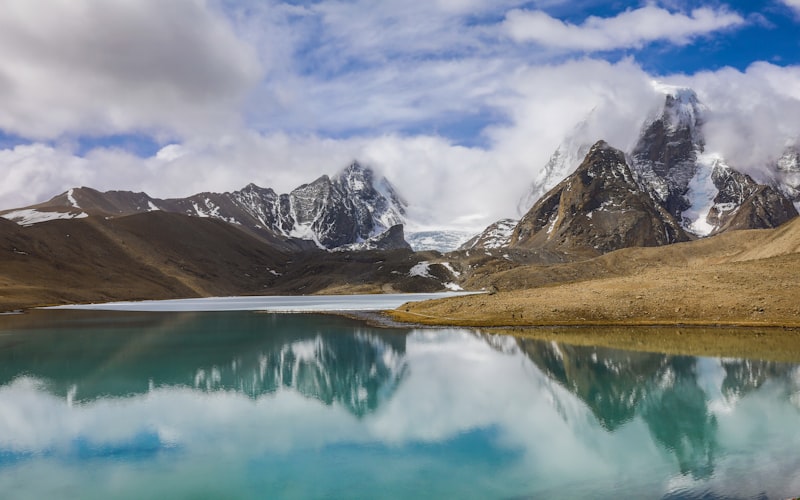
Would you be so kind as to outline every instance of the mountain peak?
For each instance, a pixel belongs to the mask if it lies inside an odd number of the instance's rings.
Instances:
[[[543,196],[519,222],[511,235],[510,246],[575,256],[588,257],[631,246],[657,246],[687,240],[686,235],[671,215],[639,188],[626,161],[625,154],[604,141],[598,141],[591,148],[577,170]]]
[[[374,180],[374,172],[371,167],[361,165],[358,161],[354,161],[335,175],[333,180],[345,187],[349,192],[357,193],[365,191],[375,187],[373,184]]]
[[[668,84],[654,80],[651,83],[652,87],[658,92],[671,97],[675,100],[686,102],[696,102],[698,99],[695,91],[689,87],[679,86]]]

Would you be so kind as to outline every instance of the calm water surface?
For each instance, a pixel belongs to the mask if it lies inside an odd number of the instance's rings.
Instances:
[[[376,330],[346,319],[319,315],[286,315],[245,312],[169,313],[38,311],[30,314],[0,317],[0,498],[709,498],[784,498],[800,495],[800,366],[760,361],[685,357],[561,345],[461,330]]]

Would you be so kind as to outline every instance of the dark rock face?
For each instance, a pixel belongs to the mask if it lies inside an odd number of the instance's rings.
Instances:
[[[307,226],[321,246],[331,248],[366,240],[383,232],[392,226],[402,223],[405,212],[405,205],[391,186],[383,179],[376,181],[372,170],[353,163],[332,179],[326,176],[321,177],[312,183],[295,189],[289,196],[290,204],[293,210],[285,216],[289,219],[294,213],[296,230]],[[381,194],[382,189],[387,195]]]
[[[777,190],[769,186],[758,184],[749,176],[718,164],[714,168],[712,174],[713,183],[719,191],[714,199],[714,204],[708,213],[707,221],[715,227],[711,234],[715,234],[729,230],[776,227],[798,215],[796,208],[790,201]]]
[[[411,250],[411,246],[406,241],[404,237],[404,228],[402,224],[393,226],[383,233],[369,240],[374,244],[376,250],[393,250],[398,249]]]
[[[385,251],[390,250],[405,250],[412,251],[411,245],[405,240],[404,233],[404,229],[402,224],[398,224],[381,233],[363,242],[345,245],[337,247],[336,250],[341,251],[362,251],[381,250]]]
[[[542,197],[520,221],[511,237],[510,247],[545,249],[577,256],[592,256],[631,246],[659,246],[689,239],[686,234],[671,214],[655,202],[639,188],[622,152],[607,145],[603,140],[592,147],[584,160],[575,172]]]
[[[200,193],[186,198],[170,199],[155,199],[146,194],[123,191],[100,192],[90,188],[77,188],[57,196],[45,203],[27,208],[48,212],[83,213],[108,217],[113,217],[153,211],[162,211],[223,220],[260,237],[272,240],[279,238],[311,241],[319,247],[332,248],[365,241],[404,221],[406,205],[386,178],[377,178],[371,169],[354,162],[334,177],[322,176],[310,184],[301,185],[288,194],[277,194],[274,190],[251,184],[238,191],[222,193]]]
[[[668,94],[665,99],[665,106],[662,114],[645,128],[630,155],[633,169],[641,184],[652,193],[653,197],[680,222],[684,211],[691,207],[691,203],[687,196],[690,181],[698,171],[697,159],[704,148],[704,140],[701,132],[702,122],[702,109],[695,93],[687,89],[682,89],[673,94]]]

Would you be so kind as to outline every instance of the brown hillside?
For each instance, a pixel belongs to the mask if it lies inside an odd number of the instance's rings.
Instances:
[[[287,258],[285,254],[223,222],[158,212],[111,219],[93,217],[75,220],[59,220],[24,228],[5,221],[0,226],[0,304],[5,310],[35,305],[132,299],[153,299],[238,293],[270,286],[275,276],[266,272],[265,268],[282,266]]]
[[[476,271],[465,282],[472,287],[495,287],[501,291],[493,295],[473,296],[409,305],[391,315],[396,319],[431,324],[451,324],[481,326],[507,326],[581,324],[711,324],[800,325],[800,304],[797,300],[797,285],[800,279],[800,220],[796,219],[776,229],[737,231],[702,240],[656,248],[628,248],[587,261],[549,266],[522,266],[485,275]]]
[[[285,251],[282,242],[271,244],[262,237],[257,237],[219,220],[155,211],[119,218],[90,217],[83,219],[57,220],[24,227],[0,218],[0,311],[54,304],[199,297],[204,296],[336,293],[359,293],[439,291],[455,279],[443,265],[430,265],[431,277],[409,276],[409,269],[422,260],[434,260],[438,254],[426,253],[415,254],[409,250],[371,251],[367,252]]]

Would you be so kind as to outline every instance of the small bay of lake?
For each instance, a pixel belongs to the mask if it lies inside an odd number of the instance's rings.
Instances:
[[[787,498],[800,494],[800,366],[747,359],[702,358],[573,346],[462,329],[376,329],[346,318],[313,314],[268,314],[243,311],[193,312],[36,311],[0,318],[0,498],[715,498]]]

